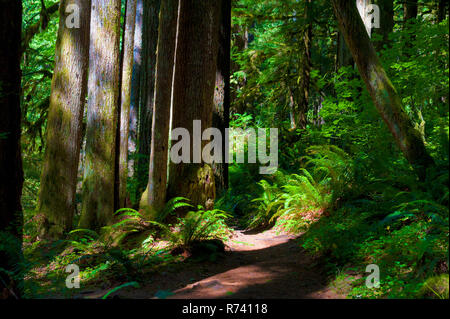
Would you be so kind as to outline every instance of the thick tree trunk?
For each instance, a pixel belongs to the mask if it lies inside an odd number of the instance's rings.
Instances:
[[[211,208],[215,198],[214,174],[210,165],[205,163],[202,158],[202,147],[208,142],[202,141],[200,147],[193,148],[193,120],[201,120],[201,131],[212,126],[212,113],[214,100],[214,90],[217,62],[220,6],[220,2],[210,1],[184,0],[180,2],[179,30],[178,35],[176,57],[176,67],[173,98],[173,128],[186,128],[190,135],[190,163],[182,163],[176,164],[171,161],[169,175],[168,198],[183,196],[191,199],[193,203]]]
[[[332,2],[335,14],[337,18],[341,32],[343,33],[348,46],[351,51],[363,79],[375,105],[394,137],[397,143],[407,159],[416,170],[420,178],[424,179],[426,175],[426,168],[433,165],[433,160],[427,152],[420,133],[415,129],[413,124],[404,109],[400,97],[390,81],[377,56],[354,3],[346,0],[333,0]]]
[[[139,111],[138,146],[137,177],[138,186],[137,191],[139,196],[143,192],[147,185],[148,181],[148,174],[150,150],[152,119],[154,100],[155,72],[156,60],[156,52],[158,37],[158,31],[160,4],[161,0],[144,0],[143,33],[142,43],[143,45],[143,62],[141,72],[140,106]]]
[[[120,109],[120,119],[119,150],[119,155],[118,180],[119,184],[118,197],[118,208],[122,208],[125,207],[127,192],[128,162],[128,143],[130,120],[131,79],[132,81],[133,58],[134,36],[135,28],[136,6],[136,0],[127,0],[125,24],[125,29],[123,37],[123,58],[122,65]]]
[[[2,44],[0,51],[0,173],[0,299],[9,298],[19,298],[21,294],[20,284],[22,275],[20,264],[22,257],[22,236],[23,220],[21,202],[23,176],[20,141],[21,132],[20,125],[21,114],[20,105],[20,84],[21,78],[20,57],[22,15],[22,3],[18,0],[0,0],[0,40]]]
[[[153,116],[151,148],[149,170],[149,177],[147,189],[141,201],[141,208],[145,208],[147,214],[152,216],[164,207],[166,198],[167,184],[167,172],[170,118],[170,114],[172,95],[172,86],[174,70],[175,48],[176,41],[179,1],[177,0],[162,1],[161,8],[159,26],[156,72],[156,80]]]
[[[229,128],[230,104],[230,69],[231,33],[231,0],[221,0],[222,7],[221,11],[219,41],[219,46],[217,62],[213,117],[212,122],[214,127],[220,129],[222,136],[225,136],[225,128]],[[223,140],[222,153],[222,163],[214,163],[213,168],[215,180],[216,194],[220,194],[228,188],[228,165],[225,161],[225,155],[228,150],[228,146]]]
[[[88,90],[89,95],[88,104],[86,142],[86,160],[83,183],[82,200],[82,212],[80,222],[80,228],[97,229],[108,224],[112,218],[114,209],[115,151],[118,100],[119,96],[120,56],[120,19],[121,11],[120,0],[92,0],[91,18],[90,51]]]
[[[87,77],[89,50],[90,0],[62,0],[60,8],[60,20],[55,58],[55,67],[53,75],[47,129],[46,143],[47,147],[44,158],[38,207],[38,212],[42,214],[43,220],[41,231],[43,236],[56,239],[61,237],[64,232],[71,230],[75,208],[75,198],[82,133],[82,123],[87,90]],[[66,22],[70,13],[65,13],[68,5],[77,5],[80,9],[80,27],[69,28]]]

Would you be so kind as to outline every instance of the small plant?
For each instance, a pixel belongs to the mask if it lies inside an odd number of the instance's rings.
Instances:
[[[199,242],[211,239],[222,239],[227,233],[227,228],[224,222],[230,216],[222,210],[214,209],[205,211],[202,206],[198,206],[198,211],[190,211],[184,218],[180,219],[180,223],[178,225],[179,231],[175,233],[175,237],[173,239],[174,245],[184,249],[189,250],[194,242]]]

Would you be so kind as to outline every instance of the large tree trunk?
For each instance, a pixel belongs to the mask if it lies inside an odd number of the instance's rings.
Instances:
[[[204,141],[194,149],[193,144],[193,120],[200,120],[202,129],[210,128],[212,124],[212,116],[215,80],[217,63],[217,54],[219,29],[220,1],[210,1],[186,0],[180,2],[179,32],[178,33],[173,100],[173,128],[186,128],[190,135],[190,163],[182,163],[176,164],[171,161],[169,175],[168,198],[183,196],[191,199],[194,205],[198,204],[210,208],[214,202],[215,194],[214,174],[210,165],[205,163],[202,158],[202,147],[208,142]]]
[[[230,66],[231,34],[231,0],[221,0],[222,7],[221,11],[219,41],[216,75],[214,100],[213,119],[212,118],[213,127],[219,128],[223,136],[225,136],[225,128],[229,128],[230,104]],[[228,188],[228,165],[225,161],[225,155],[228,150],[228,145],[223,140],[222,153],[222,163],[214,163],[213,168],[215,180],[216,194],[220,194]]]
[[[21,79],[20,60],[21,31],[22,21],[22,3],[18,0],[0,0],[0,40],[2,44],[0,51],[0,173],[0,299],[9,298],[18,298],[21,294],[20,284],[22,275],[20,264],[22,257],[22,236],[23,220],[21,202],[23,176],[20,141],[21,132],[20,125],[21,114],[20,105],[20,83]]]
[[[128,161],[128,144],[130,120],[131,79],[132,81],[133,59],[134,36],[135,28],[136,6],[136,0],[127,0],[125,23],[125,28],[123,38],[123,59],[122,64],[120,108],[119,143],[118,187],[118,208],[125,208],[127,193]]]
[[[57,239],[66,231],[71,230],[75,208],[75,198],[82,133],[82,123],[87,90],[87,77],[89,50],[90,0],[62,0],[60,8],[60,19],[55,58],[55,65],[52,82],[48,120],[47,125],[46,148],[41,179],[41,183],[38,212],[42,214],[43,220],[41,232],[43,236]],[[68,5],[77,5],[80,9],[80,28],[68,27],[66,21],[70,13],[65,13]]]
[[[378,58],[354,3],[346,0],[333,0],[332,2],[335,14],[337,18],[341,32],[343,33],[348,46],[351,51],[363,79],[375,105],[394,137],[397,143],[407,159],[416,170],[420,178],[424,179],[426,175],[426,169],[433,164],[433,160],[427,152],[422,138],[420,132],[415,129],[413,124],[404,109],[400,98],[396,90],[389,79]]]
[[[156,80],[153,116],[151,148],[149,170],[149,177],[147,189],[141,201],[141,208],[145,208],[147,214],[154,216],[154,214],[163,208],[166,200],[167,182],[167,169],[171,104],[172,96],[172,86],[174,70],[175,47],[176,41],[178,12],[179,0],[168,0],[162,2],[160,15],[158,41],[156,72]]]
[[[158,31],[160,4],[161,0],[144,0],[143,35],[142,41],[143,47],[142,55],[143,61],[141,71],[141,80],[139,118],[138,137],[137,184],[137,195],[140,195],[146,187],[148,182],[148,174],[150,150],[152,119],[154,100],[155,72],[156,60],[156,52],[158,37]]]
[[[120,50],[120,26],[121,5],[120,0],[92,0],[90,46],[90,56],[88,88],[89,97],[88,102],[86,144],[86,161],[83,182],[82,201],[82,213],[80,221],[80,228],[97,229],[108,224],[112,219],[114,208],[115,154],[115,148],[118,100],[119,96]]]

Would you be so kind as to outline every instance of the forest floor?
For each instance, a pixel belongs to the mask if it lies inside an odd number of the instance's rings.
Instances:
[[[138,288],[125,288],[115,293],[114,298],[134,298],[138,299],[157,298],[201,299],[222,298],[246,298],[251,299],[262,298],[309,299],[346,298],[328,283],[327,278],[319,265],[309,256],[305,253],[296,240],[297,236],[281,233],[272,229],[261,232],[235,230],[232,237],[226,243],[225,251],[216,261],[190,262],[184,262],[182,267],[171,271],[163,271],[153,275],[149,281]],[[99,291],[83,293],[83,298],[101,298],[109,289]]]

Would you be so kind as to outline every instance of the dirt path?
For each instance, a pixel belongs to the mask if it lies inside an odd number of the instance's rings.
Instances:
[[[332,298],[344,298],[328,287],[323,275],[310,258],[302,250],[291,235],[279,234],[272,230],[254,234],[236,231],[231,240],[226,243],[227,247],[223,257],[214,262],[191,263],[180,269],[170,272],[165,272],[152,276],[152,281],[138,289],[123,290],[116,294],[121,298],[177,298],[181,299],[214,298],[247,298],[251,299],[264,298],[311,298],[315,299]],[[104,292],[99,292],[98,296],[91,295],[90,297],[98,297]]]

